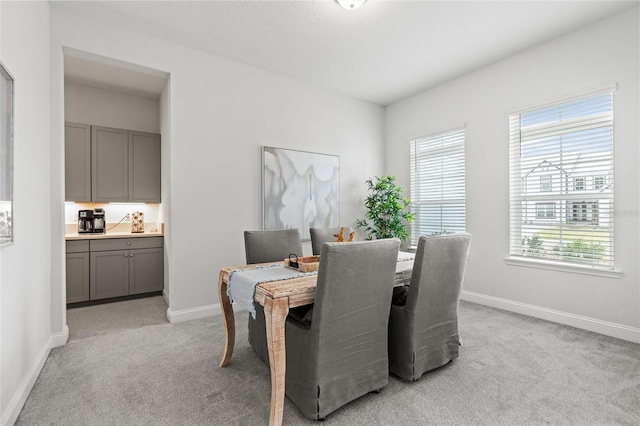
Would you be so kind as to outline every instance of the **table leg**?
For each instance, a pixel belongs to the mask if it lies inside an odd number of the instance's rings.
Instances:
[[[285,324],[289,309],[289,303],[288,298],[280,298],[276,299],[266,298],[264,306],[265,314],[267,339],[271,374],[271,391],[270,426],[278,426],[282,424],[285,392],[286,356],[285,337]]]
[[[220,271],[219,280],[219,298],[225,330],[225,346],[223,354],[219,364],[220,367],[224,367],[229,363],[234,350],[235,340],[235,319],[232,305],[227,293],[227,283],[223,279],[223,273]]]

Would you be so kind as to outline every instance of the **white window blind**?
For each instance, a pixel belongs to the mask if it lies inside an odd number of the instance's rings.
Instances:
[[[514,113],[509,115],[510,140],[510,253],[512,257],[527,257],[606,269],[614,269],[613,87],[602,91]]]
[[[411,225],[411,244],[416,246],[420,235],[433,235],[465,231],[465,129],[462,127],[451,130],[423,137],[410,141],[410,189],[415,219]]]

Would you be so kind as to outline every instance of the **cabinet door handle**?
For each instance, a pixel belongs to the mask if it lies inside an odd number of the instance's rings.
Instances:
[[[127,242],[127,245],[130,246],[131,244],[131,242]]]

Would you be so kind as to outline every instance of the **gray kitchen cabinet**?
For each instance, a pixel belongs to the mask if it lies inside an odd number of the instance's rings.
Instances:
[[[66,272],[67,304],[97,300],[162,291],[164,287],[164,262],[163,237],[136,237],[132,238],[108,238],[66,241]]]
[[[65,200],[80,202],[161,202],[161,137],[157,134],[98,126],[70,123],[65,123]]]
[[[104,239],[96,240],[91,240],[90,249],[91,268],[90,289],[90,300],[97,300],[115,297],[162,291],[164,286],[163,265],[163,237],[146,237],[144,238]]]
[[[65,201],[87,202],[91,202],[91,127],[88,125],[69,122],[65,124]]]
[[[135,131],[129,131],[128,182],[129,186],[129,200],[139,202],[150,202],[159,203],[161,200],[161,144],[160,135]]]
[[[150,248],[146,249],[131,250],[129,257],[129,286],[130,294],[139,294],[153,292],[162,291],[164,287],[163,272],[163,248]]]
[[[129,202],[128,167],[128,131],[126,130],[95,126],[92,126],[91,142],[92,156],[91,154],[92,202]]]
[[[66,241],[66,297],[67,303],[72,303],[88,301],[90,297],[89,292],[89,273],[90,269],[89,254],[89,241]]]
[[[129,295],[128,251],[122,250],[116,251],[99,251],[90,253],[90,268],[91,272],[90,285],[90,300],[97,300]]]
[[[161,202],[161,144],[160,135],[156,134],[103,127],[93,126],[91,143],[92,147],[92,202]]]

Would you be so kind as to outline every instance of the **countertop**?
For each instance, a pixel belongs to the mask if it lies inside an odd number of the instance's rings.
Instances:
[[[145,233],[131,233],[129,224],[123,224],[116,226],[112,229],[110,228],[110,224],[107,224],[108,231],[102,234],[98,233],[79,234],[77,231],[77,225],[66,225],[65,241],[82,240],[107,239],[126,238],[162,237],[165,234],[163,232],[164,228],[163,224],[149,224],[150,226],[145,225]]]

